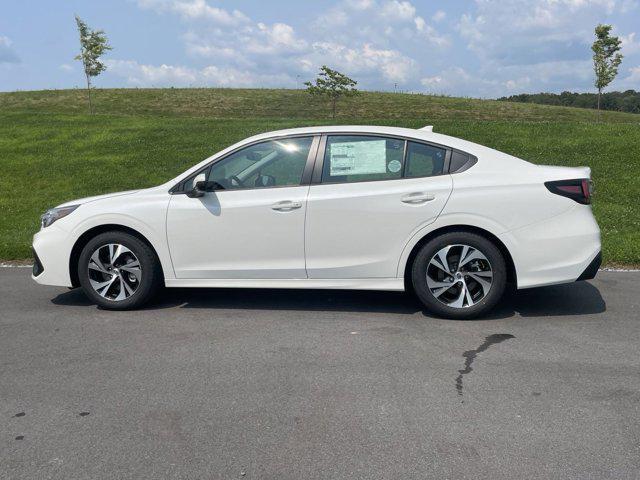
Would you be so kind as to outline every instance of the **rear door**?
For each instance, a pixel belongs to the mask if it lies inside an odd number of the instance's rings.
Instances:
[[[447,152],[444,148],[395,138],[369,135],[341,135],[323,135],[308,199],[305,235],[306,265],[308,278],[395,278],[401,252],[412,235],[421,228],[435,220],[442,210],[452,190],[451,175],[444,174]]]

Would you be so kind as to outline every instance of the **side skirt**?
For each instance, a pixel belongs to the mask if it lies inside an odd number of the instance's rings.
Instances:
[[[199,288],[271,288],[294,289],[341,289],[364,290],[404,291],[404,278],[367,278],[363,279],[165,279],[166,287]]]

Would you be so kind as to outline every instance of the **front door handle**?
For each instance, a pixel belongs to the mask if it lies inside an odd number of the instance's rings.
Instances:
[[[407,195],[401,198],[401,202],[409,204],[422,204],[431,201],[435,199],[435,195],[423,192],[415,192]]]
[[[298,209],[302,207],[302,203],[300,202],[286,201],[282,201],[276,203],[271,206],[272,209],[276,211],[286,212]]]

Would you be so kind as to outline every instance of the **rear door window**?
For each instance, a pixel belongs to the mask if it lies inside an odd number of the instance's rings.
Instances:
[[[408,141],[405,171],[405,178],[427,177],[443,174],[446,151],[445,149],[429,145]]]
[[[344,183],[398,179],[402,178],[405,144],[405,140],[375,136],[352,135],[331,135],[327,137],[323,164],[322,183]]]

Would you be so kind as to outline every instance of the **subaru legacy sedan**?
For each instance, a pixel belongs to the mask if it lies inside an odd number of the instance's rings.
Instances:
[[[161,186],[73,200],[46,212],[33,242],[35,260],[32,279],[41,284],[82,288],[89,299],[107,309],[132,309],[147,303],[161,287],[203,287],[343,289],[413,291],[431,313],[444,317],[462,319],[483,315],[497,304],[508,282],[521,289],[594,278],[600,264],[600,232],[591,210],[590,168],[538,166],[481,145],[433,132],[431,126],[420,129],[362,126],[326,126],[277,131],[250,137],[210,157]]]

